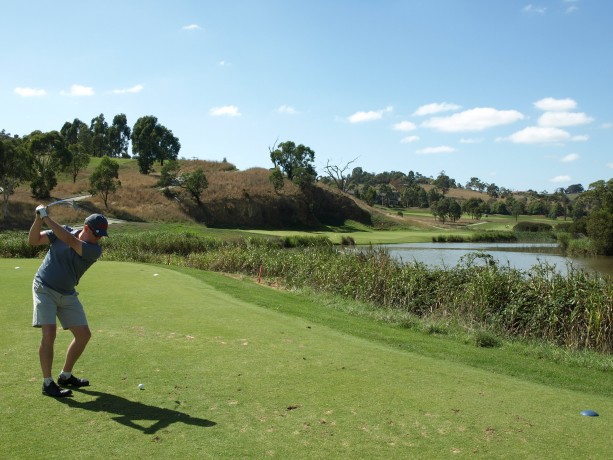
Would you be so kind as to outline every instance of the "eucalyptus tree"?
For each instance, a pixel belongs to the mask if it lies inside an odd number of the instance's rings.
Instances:
[[[102,157],[106,155],[110,155],[109,132],[109,128],[107,123],[103,114],[101,114],[91,120],[90,128],[92,132],[92,137],[91,154],[95,157]]]
[[[31,187],[32,195],[37,198],[49,198],[51,190],[57,185],[57,173],[65,170],[69,163],[71,158],[70,153],[66,146],[64,139],[57,130],[44,133],[39,131],[34,131],[24,139],[26,148],[30,155],[32,171],[31,180]]]
[[[201,197],[202,192],[208,187],[208,181],[202,168],[199,168],[190,173],[183,173],[179,178],[179,182],[182,188],[186,190],[199,207],[202,204]]]
[[[158,123],[157,117],[153,116],[143,116],[137,120],[132,130],[132,149],[134,154],[138,155],[138,161],[140,173],[147,174],[152,171],[154,162],[158,160],[162,166],[165,160],[177,159],[181,146],[179,140],[164,126]]]
[[[276,149],[274,145],[269,150],[271,160],[274,166],[279,168],[284,172],[288,179],[296,183],[302,188],[310,184],[315,180],[316,172],[313,165],[315,157],[315,153],[311,148],[301,144],[297,145],[291,141],[287,141],[279,144]]]
[[[445,195],[449,190],[451,186],[451,181],[448,175],[445,174],[445,171],[441,171],[437,177],[434,182],[434,186],[439,190],[443,196],[444,197]]]
[[[9,216],[8,204],[10,196],[14,193],[15,188],[19,186],[24,181],[28,179],[30,170],[30,160],[23,146],[23,141],[17,136],[12,136],[3,130],[0,133],[0,187],[2,191],[3,204],[2,213],[4,220]]]
[[[108,140],[111,157],[120,157],[125,158],[129,157],[128,150],[131,137],[131,128],[128,126],[126,114],[119,114],[114,117],[111,125],[108,130]]]
[[[89,164],[92,147],[93,135],[91,130],[87,124],[76,118],[72,123],[66,122],[63,126],[60,132],[71,155],[67,170],[72,176],[74,184],[79,173]]]
[[[105,155],[92,173],[89,180],[90,182],[90,193],[97,194],[101,196],[107,209],[108,209],[108,201],[110,194],[116,192],[121,185],[118,172],[119,170],[119,164]]]

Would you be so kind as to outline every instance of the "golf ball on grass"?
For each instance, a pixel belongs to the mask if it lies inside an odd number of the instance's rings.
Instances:
[[[140,383],[138,386],[139,389],[142,390],[144,389],[144,384]]]

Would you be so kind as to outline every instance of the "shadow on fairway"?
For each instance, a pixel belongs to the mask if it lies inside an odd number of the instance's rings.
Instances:
[[[184,413],[174,410],[156,407],[133,401],[111,394],[79,388],[72,390],[92,396],[98,396],[95,400],[84,402],[80,402],[72,398],[57,398],[57,400],[73,408],[87,410],[95,412],[106,412],[119,415],[111,418],[124,426],[139,430],[146,434],[154,434],[159,430],[165,428],[174,423],[180,422],[185,424],[203,427],[211,427],[216,425],[216,423],[205,419],[196,418]],[[148,427],[139,425],[134,421],[148,421],[146,420],[154,421],[153,425]]]

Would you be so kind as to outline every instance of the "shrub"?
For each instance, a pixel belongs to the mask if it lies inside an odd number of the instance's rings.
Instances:
[[[349,236],[342,236],[341,239],[341,244],[344,246],[355,246],[355,241],[353,237]]]
[[[475,334],[474,339],[476,347],[487,348],[493,348],[500,347],[502,344],[501,340],[493,334],[489,332],[485,331],[480,331]]]
[[[512,232],[498,231],[491,231],[487,232],[481,231],[483,232],[478,232],[472,235],[471,240],[473,242],[512,242],[517,240],[517,237]]]
[[[537,222],[519,222],[513,227],[513,231],[520,232],[547,232],[552,230],[552,226],[550,224]]]

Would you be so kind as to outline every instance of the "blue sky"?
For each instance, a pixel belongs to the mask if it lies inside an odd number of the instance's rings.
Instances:
[[[23,136],[34,130],[59,130],[65,122],[78,118],[88,123],[101,112],[110,123],[115,114],[125,113],[131,126],[140,116],[153,115],[179,138],[182,145],[180,157],[233,162],[239,169],[271,166],[268,148],[287,139],[313,148],[319,174],[326,164],[360,166],[367,172],[411,171],[435,177],[442,171],[464,185],[472,177],[515,190],[552,190],[580,182],[585,188],[594,181],[613,177],[613,2],[606,0],[471,0],[337,1],[331,0],[169,1],[115,0],[99,2],[4,0],[2,6],[0,93],[0,129]]]

